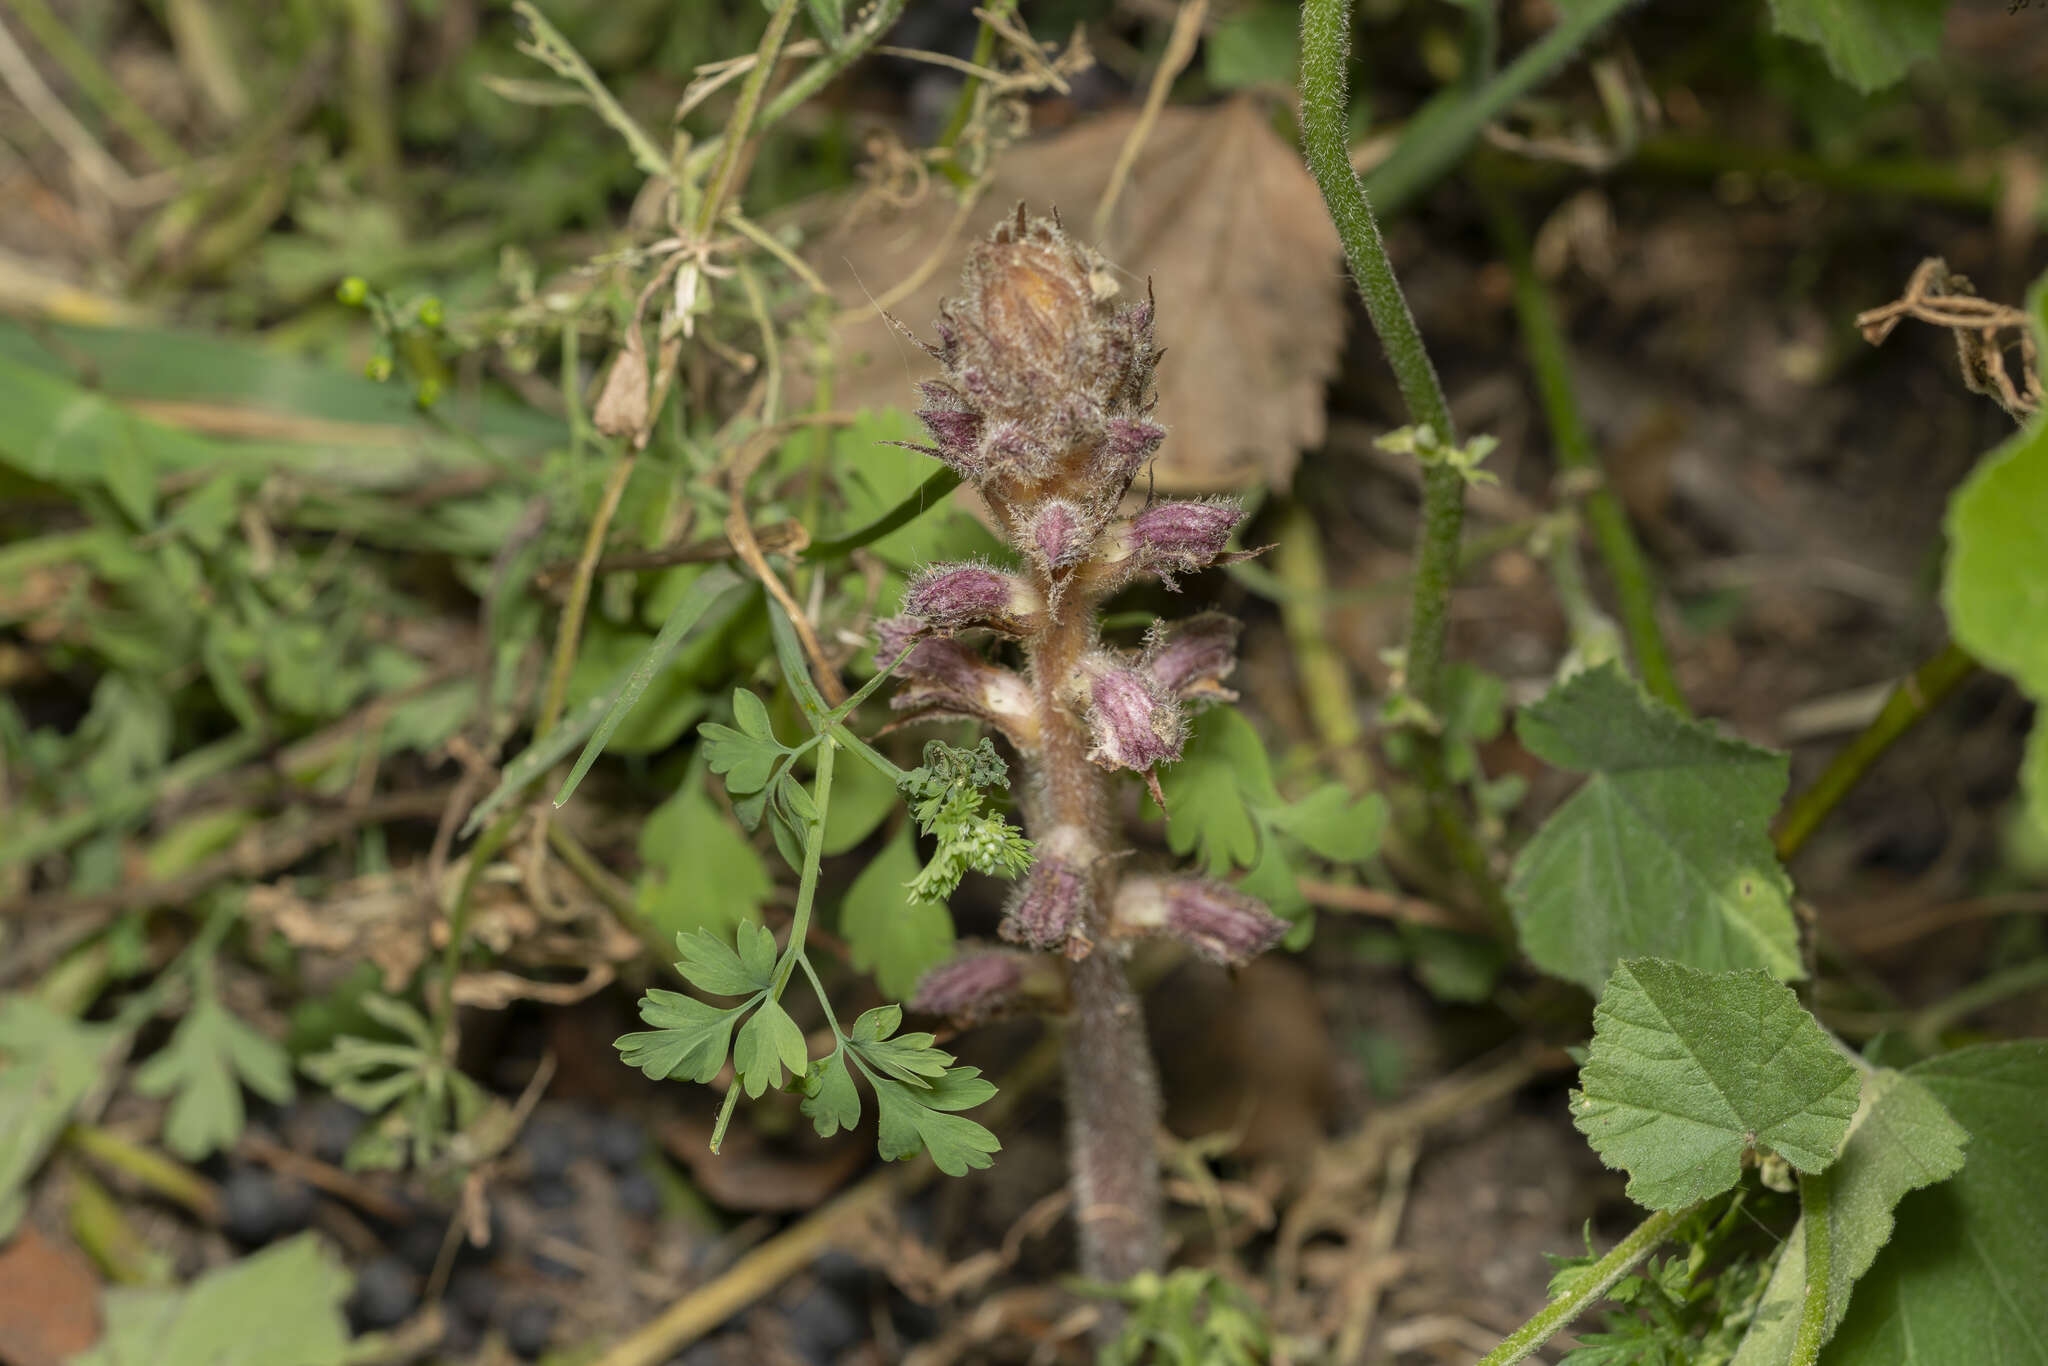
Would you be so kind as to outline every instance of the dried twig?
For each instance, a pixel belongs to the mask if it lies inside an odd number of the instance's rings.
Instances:
[[[2045,399],[2039,359],[2024,311],[1975,296],[1968,278],[1951,272],[1942,258],[1927,258],[1915,269],[1900,300],[1857,314],[1856,323],[1867,343],[1880,345],[1903,318],[1911,318],[1949,329],[1954,337],[1964,384],[1970,391],[1993,398],[2016,421],[2022,421],[2040,407]],[[2021,370],[2017,380],[2009,373],[2000,334],[2009,329],[2017,334]]]

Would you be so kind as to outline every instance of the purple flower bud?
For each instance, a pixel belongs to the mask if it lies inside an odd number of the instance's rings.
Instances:
[[[1040,840],[1036,858],[1004,918],[999,931],[1004,939],[1048,951],[1063,951],[1073,958],[1084,957],[1090,947],[1086,932],[1094,892],[1085,857],[1075,857],[1065,851],[1080,848],[1080,840],[1059,838],[1073,833],[1069,827]]]
[[[1015,1003],[1025,980],[1029,959],[1022,953],[1001,949],[968,950],[927,972],[919,981],[909,1006],[916,1012],[945,1016],[964,1024],[999,1015]]]
[[[1241,624],[1222,613],[1209,612],[1188,618],[1157,634],[1151,643],[1141,667],[1165,694],[1180,699],[1232,700],[1236,695],[1222,685],[1237,664],[1237,643]]]
[[[1176,501],[1156,504],[1140,513],[1131,524],[1130,533],[1136,557],[1144,568],[1156,571],[1191,571],[1209,566],[1222,554],[1231,532],[1242,517],[1242,508],[1233,501],[1200,502]]]
[[[929,408],[916,413],[938,446],[944,460],[958,469],[974,464],[984,420],[976,413],[957,409]]]
[[[1093,539],[1091,519],[1075,504],[1061,500],[1049,500],[1038,507],[1031,517],[1025,536],[1028,550],[1046,574],[1072,566],[1085,556]]]
[[[1179,706],[1145,674],[1122,664],[1099,657],[1082,666],[1087,670],[1088,721],[1095,744],[1088,757],[1105,768],[1126,768],[1142,772],[1179,758],[1186,725]]]
[[[1288,932],[1289,924],[1271,913],[1261,902],[1218,880],[1188,877],[1139,877],[1127,877],[1118,888],[1113,912],[1117,927],[1123,933],[1164,933],[1180,940],[1207,959],[1228,966],[1239,966],[1275,945]]]
[[[1026,681],[1013,671],[986,660],[964,644],[950,639],[927,638],[919,641],[897,671],[901,685],[891,699],[891,708],[924,717],[943,716],[978,719],[996,726],[1020,750],[1035,748],[1039,730],[1035,700]],[[893,623],[883,623],[881,631],[886,637]],[[895,655],[877,651],[880,658],[893,659]]]
[[[1135,470],[1165,440],[1165,428],[1151,422],[1118,418],[1108,422],[1104,449],[1115,464]]]
[[[907,614],[925,619],[929,630],[946,633],[975,628],[993,629],[1011,635],[1022,635],[1030,629],[1039,607],[1034,590],[1019,579],[981,564],[935,565],[920,572],[907,587],[902,604]]]

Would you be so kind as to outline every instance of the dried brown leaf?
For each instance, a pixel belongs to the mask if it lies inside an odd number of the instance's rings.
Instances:
[[[1096,245],[1121,273],[1114,282],[1129,298],[1145,290],[1148,276],[1159,301],[1157,338],[1169,353],[1159,372],[1159,411],[1170,432],[1156,464],[1157,487],[1166,492],[1205,492],[1287,481],[1302,450],[1320,443],[1324,430],[1324,387],[1337,365],[1345,327],[1340,249],[1317,188],[1290,147],[1273,133],[1259,104],[1241,100],[1210,107],[1171,107],[1163,110],[1116,205],[1107,239]],[[1137,112],[1123,110],[1006,152],[978,205],[956,229],[956,202],[936,192],[909,206],[877,206],[819,240],[809,255],[843,307],[834,403],[841,408],[904,406],[930,364],[892,331],[872,300],[891,296],[888,310],[915,330],[925,330],[984,225],[1022,201],[1036,213],[1057,208],[1069,223],[1085,224],[1106,187]]]

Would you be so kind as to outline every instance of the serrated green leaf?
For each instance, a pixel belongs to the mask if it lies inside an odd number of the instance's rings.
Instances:
[[[805,1097],[801,1107],[803,1114],[812,1119],[816,1132],[823,1137],[830,1137],[842,1129],[850,1130],[858,1124],[861,1111],[860,1101],[842,1048],[811,1063],[805,1085]]]
[[[1833,1188],[1827,1216],[1832,1240],[1826,1332],[1832,1334],[1846,1313],[1855,1286],[1893,1234],[1895,1206],[1908,1192],[1949,1179],[1963,1166],[1968,1136],[1924,1085],[1897,1071],[1879,1068],[1863,1075],[1860,1105],[1839,1158],[1825,1175]],[[1781,1252],[1762,1302],[1732,1366],[1785,1366],[1790,1360],[1806,1286],[1805,1215]]]
[[[693,986],[712,995],[745,996],[769,986],[768,976],[756,972],[751,964],[743,962],[740,953],[707,930],[677,935],[679,959],[675,965],[679,973]],[[749,944],[748,926],[741,926],[738,931],[740,944]]]
[[[702,929],[726,940],[740,924],[755,922],[774,887],[766,866],[751,842],[728,822],[696,781],[686,781],[669,799],[647,816],[637,843],[645,866],[635,889],[638,908],[658,930],[670,935]]]
[[[1943,586],[1943,601],[1956,641],[1987,666],[2009,675],[2036,704],[2037,712],[2021,776],[2027,809],[2037,829],[2048,832],[2048,535],[2043,535],[2044,508],[2048,508],[2048,416],[2036,414],[2027,427],[1985,456],[1951,500],[1945,524],[1950,550]],[[2048,306],[2048,288],[2037,286],[2037,306]]]
[[[237,1142],[245,1123],[242,1085],[276,1104],[287,1104],[294,1094],[290,1058],[282,1047],[232,1015],[210,992],[199,996],[166,1045],[135,1072],[135,1089],[144,1096],[171,1097],[164,1124],[164,1145],[186,1161],[199,1161]]]
[[[626,1064],[638,1068],[651,1079],[682,1078],[703,1084],[711,1082],[725,1065],[739,1011],[721,1009],[676,992],[654,989],[645,993],[640,1004],[640,1016],[654,1030],[623,1035],[614,1042]]]
[[[1520,715],[1517,729],[1526,748],[1554,765],[1590,775],[1580,789],[1550,817],[1516,860],[1508,894],[1526,953],[1539,967],[1598,992],[1617,962],[1631,957],[1665,957],[1708,971],[1755,967],[1787,981],[1803,976],[1789,883],[1777,863],[1767,831],[1789,780],[1784,756],[1722,736],[1652,700],[1611,663],[1573,677]]]
[[[765,1000],[741,1028],[733,1046],[733,1064],[749,1098],[756,1098],[769,1088],[783,1086],[785,1068],[790,1075],[803,1076],[808,1072],[808,1055],[802,1031],[782,1007],[774,1000]]]
[[[2025,1041],[1974,1046],[1915,1065],[1905,1075],[1926,1089],[1970,1137],[1964,1168],[1951,1179],[1910,1194],[1897,1206],[1895,1231],[1851,1299],[1847,1315],[1821,1357],[1822,1366],[2048,1366],[2048,1277],[2042,1276],[2043,1230],[2048,1230],[2048,1122],[2048,1040]]]
[[[918,874],[920,864],[909,827],[906,823],[855,879],[842,902],[839,926],[856,968],[873,973],[883,994],[900,998],[909,996],[924,973],[949,958],[956,937],[951,912],[942,904],[911,898],[905,885]]]
[[[352,1290],[352,1275],[319,1238],[308,1232],[215,1269],[183,1289],[108,1288],[103,1297],[105,1330],[93,1349],[71,1359],[71,1366],[341,1366],[351,1358],[348,1325],[341,1309]]]
[[[928,1150],[936,1166],[947,1175],[961,1176],[971,1169],[986,1169],[1001,1145],[988,1129],[962,1116],[933,1110],[925,1102],[928,1094],[887,1078],[874,1078],[879,1119],[878,1151],[885,1160],[902,1160]]]
[[[1608,1166],[1629,1171],[1629,1197],[1653,1209],[1677,1209],[1732,1188],[1740,1178],[1744,1151],[1774,1152],[1803,1173],[1824,1170],[1835,1158],[1861,1093],[1857,1071],[1788,989],[1757,969],[1712,974],[1657,959],[1631,959],[1617,966],[1595,1010],[1595,1036],[1572,1103],[1574,1122]]]
[[[1814,44],[1822,50],[1835,74],[1866,93],[1896,83],[1916,61],[1935,55],[1940,49],[1947,0],[1770,0],[1774,27],[1779,33]]]
[[[1361,863],[1376,852],[1387,815],[1386,799],[1376,792],[1354,799],[1342,785],[1331,783],[1317,789],[1300,800],[1270,813],[1271,824],[1300,841],[1316,855],[1333,863]]]

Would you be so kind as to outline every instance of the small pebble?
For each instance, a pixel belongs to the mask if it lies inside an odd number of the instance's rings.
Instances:
[[[558,1308],[550,1299],[526,1298],[517,1303],[505,1314],[502,1325],[506,1343],[515,1354],[526,1360],[537,1359],[549,1347]]]
[[[547,1116],[532,1119],[521,1136],[520,1146],[527,1162],[528,1173],[534,1181],[559,1180],[566,1176],[570,1164],[576,1156],[576,1137],[570,1125],[559,1117]]]
[[[457,1268],[451,1279],[447,1298],[463,1316],[480,1323],[490,1320],[499,1300],[500,1290],[498,1279],[486,1268],[472,1266]]]
[[[576,1205],[578,1197],[574,1188],[567,1180],[560,1178],[535,1179],[531,1186],[530,1193],[534,1205],[543,1210],[561,1210]]]
[[[362,1112],[335,1098],[327,1097],[313,1102],[307,1107],[303,1121],[306,1140],[314,1157],[331,1165],[342,1165],[350,1147],[361,1132],[366,1118]]]
[[[350,1317],[360,1329],[371,1330],[390,1328],[401,1322],[411,1313],[418,1303],[417,1278],[410,1268],[397,1258],[386,1255],[377,1257],[364,1264],[358,1272],[355,1291],[349,1302]]]
[[[594,1143],[596,1154],[606,1165],[616,1171],[625,1172],[638,1163],[646,1149],[647,1143],[645,1131],[629,1117],[610,1114],[597,1125]]]
[[[865,1338],[865,1325],[847,1301],[829,1287],[819,1283],[787,1309],[786,1317],[795,1348],[806,1360],[820,1366],[828,1366],[842,1353]]]
[[[616,1190],[621,1208],[631,1216],[648,1219],[656,1218],[661,1212],[663,1204],[661,1190],[654,1177],[640,1167],[626,1170],[618,1179]]]
[[[284,1225],[278,1181],[267,1169],[239,1166],[232,1169],[220,1188],[222,1226],[231,1237],[242,1244],[257,1245],[269,1241],[281,1231]]]

